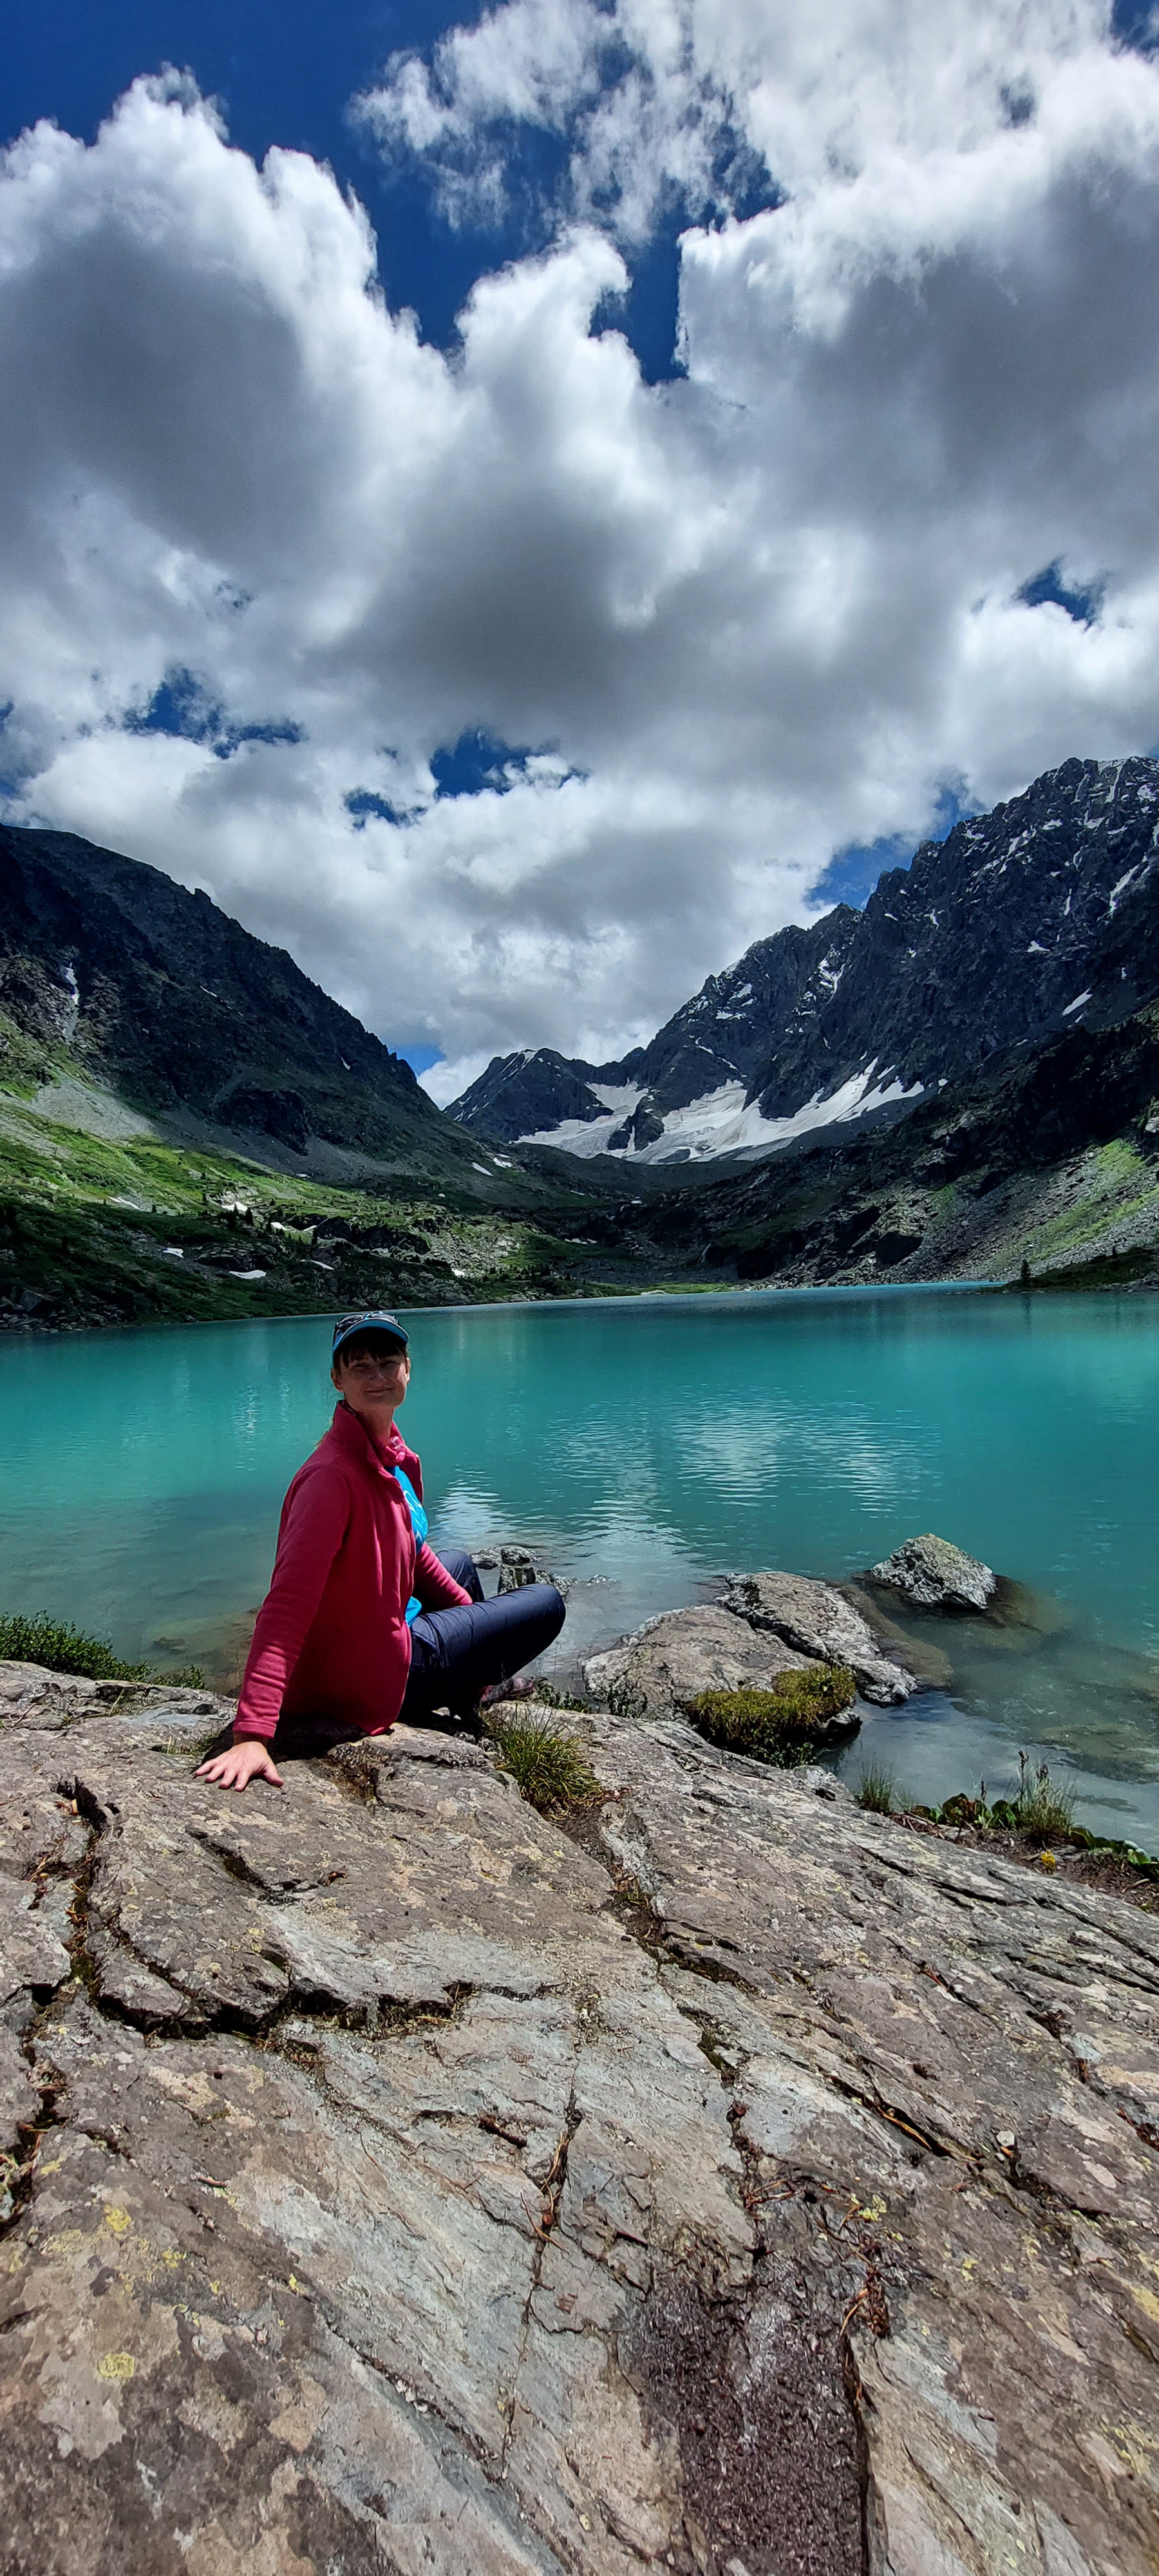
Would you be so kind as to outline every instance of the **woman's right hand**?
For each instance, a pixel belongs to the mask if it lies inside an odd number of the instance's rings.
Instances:
[[[248,1737],[237,1740],[227,1751],[218,1754],[202,1763],[194,1775],[242,1792],[253,1778],[261,1778],[280,1788],[285,1786],[265,1742],[259,1738]]]

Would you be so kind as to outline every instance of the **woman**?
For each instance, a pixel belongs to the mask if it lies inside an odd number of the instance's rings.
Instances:
[[[197,1775],[242,1791],[254,1777],[282,1786],[273,1751],[323,1751],[337,1741],[386,1732],[398,1716],[421,1723],[439,1705],[463,1715],[474,1710],[482,1693],[543,1652],[562,1627],[565,1604],[554,1585],[536,1584],[487,1602],[470,1556],[456,1550],[442,1563],[427,1543],[420,1461],[405,1445],[393,1419],[409,1383],[408,1334],[393,1315],[378,1310],[340,1319],[333,1334],[331,1377],[339,1397],[330,1429],[293,1480],[283,1506],[272,1582],[256,1623],[229,1749],[203,1762]]]

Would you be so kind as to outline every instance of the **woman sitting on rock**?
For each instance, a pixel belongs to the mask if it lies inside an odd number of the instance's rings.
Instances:
[[[405,1445],[393,1419],[409,1383],[408,1334],[392,1314],[375,1311],[340,1319],[333,1336],[331,1377],[340,1398],[329,1430],[295,1477],[283,1504],[272,1583],[255,1626],[229,1749],[203,1762],[198,1775],[242,1791],[255,1776],[283,1785],[272,1754],[322,1752],[338,1741],[386,1732],[397,1718],[422,1724],[437,1707],[469,1717],[484,1696],[545,1650],[561,1629],[566,1610],[557,1588],[540,1582],[485,1602],[475,1565],[465,1552],[451,1550],[442,1562],[427,1544],[420,1461]]]

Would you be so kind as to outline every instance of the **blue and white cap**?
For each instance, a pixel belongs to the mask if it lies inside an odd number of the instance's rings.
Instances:
[[[378,1333],[391,1337],[405,1352],[410,1337],[395,1315],[384,1310],[367,1310],[362,1312],[343,1316],[335,1323],[332,1346],[332,1361],[349,1341],[366,1333]]]

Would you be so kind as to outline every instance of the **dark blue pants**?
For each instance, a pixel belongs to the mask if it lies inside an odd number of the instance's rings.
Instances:
[[[484,1688],[509,1679],[542,1653],[558,1634],[565,1619],[564,1599],[553,1584],[537,1583],[485,1601],[476,1567],[467,1552],[449,1548],[439,1560],[471,1596],[470,1604],[418,1614],[411,1628],[412,1654],[410,1674],[399,1716],[402,1723],[421,1723],[433,1708],[447,1707],[457,1715],[471,1714]]]

